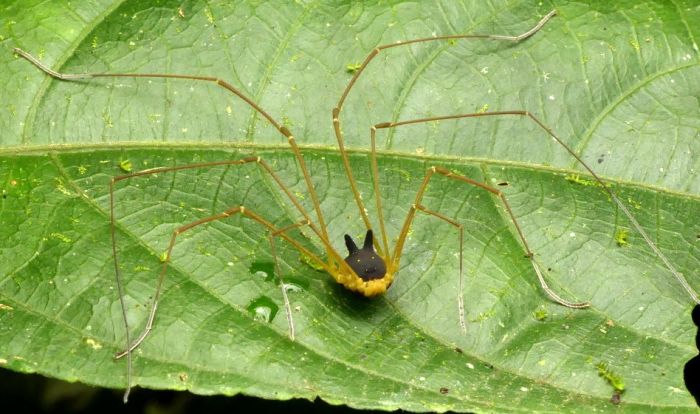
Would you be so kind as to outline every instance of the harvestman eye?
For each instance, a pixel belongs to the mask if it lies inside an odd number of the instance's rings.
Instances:
[[[544,293],[554,302],[570,308],[587,308],[588,302],[572,302],[561,297],[548,286],[520,225],[503,192],[496,188],[436,165],[427,169],[392,250],[389,245],[381,201],[376,144],[376,134],[381,130],[437,121],[456,122],[467,118],[519,116],[541,127],[543,139],[553,139],[599,183],[601,188],[624,214],[696,303],[700,302],[695,292],[659,249],[616,195],[578,155],[546,125],[531,113],[523,109],[446,115],[379,123],[370,128],[372,184],[375,196],[379,237],[375,239],[374,232],[350,165],[341,126],[341,114],[346,98],[364,71],[374,58],[387,49],[403,47],[410,44],[462,40],[489,40],[517,43],[535,35],[557,12],[551,11],[529,30],[517,36],[480,34],[447,35],[401,41],[375,47],[354,71],[336,106],[332,111],[333,126],[344,168],[358,210],[367,230],[361,249],[349,235],[345,235],[345,244],[349,252],[346,258],[334,247],[338,241],[329,239],[326,222],[306,163],[292,133],[236,87],[217,77],[176,74],[104,73],[66,74],[54,71],[23,50],[16,48],[15,52],[52,77],[66,81],[95,78],[155,78],[178,79],[214,83],[236,96],[269,122],[288,143],[303,175],[306,189],[313,205],[313,215],[307,211],[271,166],[260,157],[250,157],[239,159],[150,169],[113,177],[109,185],[110,202],[111,238],[116,280],[125,328],[125,349],[115,355],[116,359],[126,356],[127,362],[126,390],[124,396],[126,403],[132,384],[132,353],[148,336],[154,325],[159,298],[172,253],[180,235],[198,226],[240,215],[255,222],[267,235],[277,274],[280,279],[290,338],[294,340],[295,332],[291,309],[277,258],[275,243],[280,238],[321,267],[347,289],[368,297],[381,295],[388,289],[399,271],[401,257],[411,225],[418,213],[441,221],[455,228],[459,241],[459,275],[456,301],[461,329],[466,333],[466,325],[463,298],[464,282],[463,261],[463,224],[423,204],[423,196],[432,180],[452,180],[490,193],[502,203]],[[224,166],[234,167],[253,163],[273,181],[301,218],[287,227],[278,227],[256,211],[260,206],[235,205],[221,212],[180,226],[173,231],[158,277],[146,324],[140,334],[133,340],[127,319],[115,229],[114,194],[115,186],[122,181],[151,175]],[[292,229],[308,228],[324,249],[325,257],[309,250],[289,234]],[[498,187],[505,187],[509,183],[498,183]]]

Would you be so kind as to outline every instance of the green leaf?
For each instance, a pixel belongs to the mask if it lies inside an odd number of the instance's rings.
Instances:
[[[125,333],[114,280],[109,221],[109,180],[125,171],[261,155],[311,212],[311,199],[285,138],[250,108],[220,87],[195,81],[124,79],[67,82],[55,81],[12,53],[14,46],[27,50],[53,69],[65,72],[178,73],[220,77],[239,88],[294,133],[307,161],[335,249],[344,256],[343,233],[359,236],[364,232],[333,137],[331,111],[353,74],[347,71],[378,45],[405,39],[455,33],[519,34],[555,7],[558,13],[537,35],[519,44],[491,41],[434,42],[383,51],[365,71],[348,98],[341,117],[352,166],[377,229],[368,161],[369,127],[376,123],[458,113],[520,109],[530,110],[606,178],[661,249],[694,286],[700,286],[699,107],[698,10],[688,2],[623,1],[593,5],[566,2],[416,3],[258,3],[95,1],[74,5],[25,1],[5,5],[0,31],[3,99],[0,116],[0,366],[108,387],[125,387],[125,362],[111,357],[123,348]],[[498,187],[506,196],[553,289],[566,298],[591,301],[591,309],[571,310],[552,303],[542,291],[500,201],[481,190],[442,178],[430,183],[423,204],[464,224],[466,336],[457,323],[458,237],[454,227],[419,214],[407,240],[398,277],[385,296],[370,301],[349,293],[287,244],[276,242],[282,274],[288,284],[297,338],[291,342],[267,236],[258,223],[236,217],[191,229],[176,244],[152,332],[134,354],[134,383],[146,388],[187,389],[200,394],[247,394],[270,398],[316,398],[360,408],[445,411],[547,412],[696,412],[694,402],[683,386],[681,368],[694,353],[690,298],[635,231],[621,248],[615,236],[631,224],[571,158],[532,122],[520,117],[488,118],[404,126],[378,133],[382,199],[389,238],[393,244],[428,167],[438,165]],[[132,338],[144,327],[163,252],[174,228],[242,203],[280,227],[301,219],[269,177],[252,164],[145,176],[118,183],[115,193],[118,247]],[[597,371],[601,362],[625,384],[621,406],[609,402],[615,390]],[[321,244],[306,231],[292,235],[321,256]],[[269,323],[258,315],[269,307]]]

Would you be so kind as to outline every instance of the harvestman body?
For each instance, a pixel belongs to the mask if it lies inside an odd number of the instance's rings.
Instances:
[[[517,36],[489,35],[450,35],[402,41],[377,47],[371,51],[352,77],[332,112],[334,129],[343,163],[355,201],[367,230],[363,245],[360,249],[349,235],[345,235],[345,243],[349,253],[345,258],[333,247],[314,187],[304,160],[292,133],[258,105],[232,85],[215,77],[168,74],[130,74],[108,73],[65,74],[56,72],[45,66],[27,52],[16,48],[15,52],[52,77],[63,80],[98,78],[167,78],[211,82],[231,92],[259,113],[286,138],[302,171],[305,183],[313,204],[316,220],[312,218],[269,165],[261,157],[250,157],[238,160],[193,164],[174,167],[154,168],[112,178],[110,182],[110,201],[111,235],[116,279],[126,332],[126,348],[114,356],[118,358],[127,356],[127,386],[124,398],[126,403],[131,387],[131,352],[144,341],[153,327],[161,288],[172,252],[179,235],[197,226],[239,214],[253,220],[266,228],[278,276],[282,280],[275,250],[275,240],[278,236],[315,262],[346,288],[368,297],[383,294],[390,286],[399,269],[401,254],[411,225],[418,211],[441,220],[457,229],[460,237],[458,305],[460,327],[466,332],[463,298],[463,267],[462,262],[463,240],[463,225],[439,212],[425,207],[421,202],[429,182],[437,175],[483,189],[499,198],[511,220],[527,257],[531,263],[543,290],[553,301],[570,308],[584,308],[590,305],[586,302],[569,302],[550,289],[504,194],[495,188],[437,166],[430,167],[424,177],[402,227],[394,249],[390,250],[385,228],[378,178],[379,173],[376,152],[376,130],[428,122],[492,116],[520,116],[528,118],[559,144],[591,174],[666,266],[670,270],[696,303],[700,303],[696,293],[657,247],[619,199],[577,154],[536,117],[527,111],[520,110],[458,114],[375,124],[370,128],[372,177],[381,239],[376,239],[350,166],[341,128],[340,117],[345,100],[354,85],[369,63],[383,50],[413,44],[444,40],[477,39],[518,42],[530,37],[540,30],[557,12],[551,11],[529,30]],[[115,238],[114,189],[117,182],[132,178],[161,173],[226,165],[231,166],[255,163],[272,179],[304,219],[280,229],[245,205],[234,206],[219,214],[202,218],[177,228],[173,233],[161,268],[147,322],[141,334],[132,342],[128,325]],[[326,254],[326,261],[313,253],[287,234],[290,230],[308,227],[322,244]],[[281,284],[290,338],[294,339],[294,324],[283,280]]]

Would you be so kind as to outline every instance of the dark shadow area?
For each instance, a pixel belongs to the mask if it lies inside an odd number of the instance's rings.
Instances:
[[[383,411],[354,410],[346,406],[333,406],[319,399],[312,401],[298,399],[283,401],[268,400],[240,395],[234,397],[216,396],[199,396],[188,392],[166,391],[159,391],[137,388],[133,390],[128,405],[122,404],[122,391],[89,386],[79,383],[71,383],[45,377],[35,374],[22,374],[0,368],[0,401],[4,401],[4,407],[30,413],[63,413],[67,414],[92,412],[104,414],[132,412],[165,413],[172,414],[202,412],[208,413],[263,412],[283,412],[287,414],[304,413],[354,414],[387,413]]]
[[[700,405],[700,355],[696,355],[685,364],[684,371],[684,381],[687,389],[695,399],[699,407]],[[699,328],[700,326],[700,305],[696,305],[691,313],[694,324]],[[700,328],[695,336],[696,347],[700,351]]]

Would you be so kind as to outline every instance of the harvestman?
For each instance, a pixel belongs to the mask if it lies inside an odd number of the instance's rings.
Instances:
[[[345,235],[345,244],[350,254],[344,259],[332,245],[317,195],[303,157],[292,133],[237,88],[216,77],[170,74],[91,73],[79,74],[65,74],[54,71],[23,50],[15,48],[15,52],[52,77],[62,80],[73,80],[95,78],[167,78],[211,82],[231,92],[259,113],[287,140],[303,174],[316,216],[315,222],[274,170],[260,157],[250,157],[234,160],[149,169],[112,178],[110,182],[110,203],[111,237],[116,279],[125,327],[126,349],[116,354],[115,358],[127,357],[127,385],[123,401],[128,399],[132,382],[132,369],[131,352],[143,342],[153,327],[161,289],[174,246],[179,235],[197,226],[230,217],[238,214],[251,219],[267,229],[271,252],[275,262],[275,269],[280,280],[290,338],[294,340],[295,332],[290,306],[275,250],[275,238],[280,237],[315,262],[346,288],[368,297],[380,295],[388,289],[397,273],[403,248],[412,222],[418,211],[441,220],[457,229],[460,237],[458,308],[461,329],[466,332],[463,298],[463,225],[452,219],[421,204],[423,196],[431,179],[437,175],[483,189],[499,198],[512,222],[527,258],[529,258],[542,289],[553,301],[569,308],[584,308],[591,305],[586,302],[571,302],[562,298],[549,287],[504,194],[495,188],[435,165],[428,169],[405,219],[393,251],[389,250],[379,188],[376,143],[377,130],[427,122],[498,116],[520,116],[528,118],[559,144],[596,180],[688,293],[696,303],[700,303],[696,293],[655,244],[614,193],[586,163],[549,128],[527,110],[514,110],[447,115],[376,124],[370,128],[372,178],[381,240],[375,240],[371,224],[355,181],[344,144],[340,118],[344,102],[353,86],[370,62],[384,50],[413,44],[445,40],[477,39],[518,42],[535,35],[556,13],[555,9],[546,15],[531,29],[517,36],[468,34],[464,35],[448,35],[402,41],[379,46],[370,52],[351,78],[332,113],[335,136],[354,198],[367,230],[363,245],[360,249],[349,235]],[[154,174],[227,165],[231,166],[255,163],[272,179],[303,218],[294,224],[279,228],[244,205],[238,205],[218,214],[202,218],[179,227],[173,231],[160,272],[146,325],[140,335],[132,342],[128,325],[115,238],[114,187],[119,181]],[[322,244],[326,254],[326,261],[313,253],[287,234],[290,230],[308,227]]]

